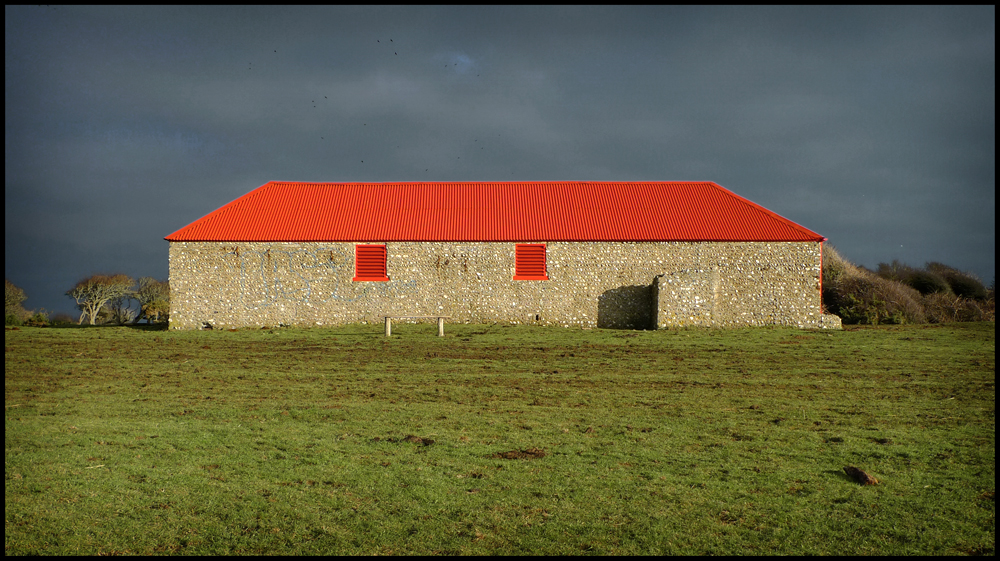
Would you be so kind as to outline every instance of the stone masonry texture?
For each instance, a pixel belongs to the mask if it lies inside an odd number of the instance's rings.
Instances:
[[[765,325],[784,325],[814,328],[825,325],[820,307],[820,242],[553,242],[547,244],[547,281],[514,281],[515,242],[386,242],[388,282],[354,282],[355,242],[170,242],[169,257],[171,298],[170,328],[181,329],[340,325],[355,323],[382,323],[384,316],[450,316],[449,322],[530,324],[639,329],[697,326],[735,327]]]

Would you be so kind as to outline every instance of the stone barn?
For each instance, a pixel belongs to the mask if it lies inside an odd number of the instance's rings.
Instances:
[[[232,328],[288,325],[319,326],[382,322],[384,316],[450,316],[450,322],[527,324],[642,329],[688,326],[733,327],[767,325],[821,327],[821,256],[823,237],[712,182],[553,182],[322,183],[270,182],[169,235],[170,325],[171,329]]]

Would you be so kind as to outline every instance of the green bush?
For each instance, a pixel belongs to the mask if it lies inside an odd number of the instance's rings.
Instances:
[[[42,327],[47,327],[49,324],[49,320],[48,313],[44,310],[29,312],[31,315],[23,321],[25,326]]]
[[[937,293],[946,294],[951,294],[952,290],[948,282],[940,275],[934,272],[925,270],[914,270],[903,282],[918,291],[924,295]]]
[[[943,276],[933,271],[913,268],[894,259],[891,264],[879,263],[878,267],[874,273],[887,280],[899,282],[917,290],[923,295],[935,293],[952,293],[951,288]]]
[[[995,300],[992,287],[988,290],[976,276],[937,262],[927,263],[924,269],[917,269],[895,260],[890,263],[880,263],[874,272],[847,262],[833,247],[823,247],[823,300],[826,311],[840,316],[844,324],[943,323],[952,322],[995,321]]]
[[[65,313],[57,313],[50,317],[50,325],[57,326],[76,325],[77,321],[71,316]]]
[[[849,276],[842,280],[838,289],[838,310],[843,322],[847,324],[867,324],[871,325],[890,324],[923,323],[927,320],[919,300],[920,296],[916,291],[900,283],[884,279],[872,274]]]
[[[973,275],[969,273],[965,273],[954,268],[937,262],[931,262],[926,264],[926,269],[931,272],[938,274],[949,286],[951,291],[957,296],[979,300],[986,300],[988,297],[988,291],[982,282]]]
[[[12,283],[7,279],[5,279],[5,325],[21,325],[27,314],[21,304],[28,298],[23,290]]]
[[[868,324],[872,325],[887,324],[925,323],[927,319],[920,301],[919,292],[899,282],[881,277],[876,273],[852,264],[846,260],[832,247],[825,247],[823,253],[823,298],[825,306],[828,311],[841,317],[843,324]]]
[[[979,321],[995,321],[995,310],[991,300],[986,301],[966,298],[954,295],[937,293],[924,296],[923,303],[927,318],[932,323],[941,323]]]
[[[897,260],[893,260],[890,264],[884,263],[879,263],[875,273],[881,277],[887,279],[905,283],[905,279],[909,277],[913,273],[914,269],[906,264],[901,263]]]

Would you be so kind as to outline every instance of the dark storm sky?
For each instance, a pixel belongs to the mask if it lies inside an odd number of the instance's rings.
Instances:
[[[76,314],[66,292],[77,280],[98,272],[167,278],[167,244],[163,237],[270,180],[343,182],[422,181],[582,180],[713,181],[828,238],[847,259],[869,267],[896,259],[918,267],[935,260],[975,273],[988,284],[995,276],[995,7],[697,8],[647,7],[304,7],[71,7],[5,6],[5,276],[27,292],[26,308]]]

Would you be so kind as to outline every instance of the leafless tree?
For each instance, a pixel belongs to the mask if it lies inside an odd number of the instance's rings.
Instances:
[[[109,321],[118,325],[122,325],[131,322],[137,318],[137,311],[131,307],[134,293],[130,291],[129,294],[113,298],[106,303],[103,311],[106,315]]]
[[[99,312],[110,300],[131,296],[135,283],[135,279],[123,274],[115,274],[113,275],[94,275],[80,281],[70,290],[66,294],[74,299],[81,313],[78,323],[82,324],[84,318],[89,316],[89,325],[94,325]]]

